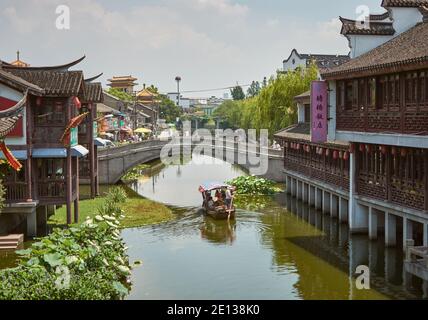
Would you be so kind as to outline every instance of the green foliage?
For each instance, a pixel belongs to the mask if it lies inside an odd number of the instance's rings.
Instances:
[[[111,88],[107,90],[108,93],[123,101],[129,102],[134,100],[133,96],[120,90],[116,88]]]
[[[253,81],[250,87],[248,88],[247,93],[247,97],[251,98],[256,96],[260,93],[261,89],[260,84],[258,81]]]
[[[130,275],[130,267],[125,245],[120,236],[120,221],[123,217],[123,213],[120,207],[126,199],[124,192],[121,188],[114,188],[108,194],[105,205],[99,209],[99,214],[93,219],[88,218],[83,224],[65,229],[55,229],[52,234],[33,244],[29,249],[18,251],[21,259],[17,268],[0,270],[0,299],[5,300],[94,300],[123,299],[129,292],[129,286],[126,281]]]
[[[254,97],[238,101],[227,101],[214,112],[214,116],[219,117],[223,120],[224,125],[230,128],[255,129],[268,129],[270,136],[282,129],[296,123],[297,119],[297,106],[294,100],[294,97],[310,89],[311,82],[317,79],[318,71],[316,65],[312,65],[305,69],[278,75],[276,78],[271,78],[267,84],[263,86],[259,94]]]
[[[245,94],[241,86],[237,85],[237,86],[232,89],[231,90],[232,99],[236,101],[245,99]]]
[[[6,192],[5,188],[1,179],[0,180],[0,211],[4,206]]]
[[[147,164],[141,164],[137,166],[128,171],[122,178],[121,180],[124,181],[134,181],[141,177],[144,173],[144,171],[151,167]]]
[[[178,106],[166,96],[162,95],[160,97],[159,109],[160,111],[160,118],[165,119],[167,123],[175,123],[177,118],[181,117],[183,113],[182,109]]]
[[[236,187],[236,193],[243,195],[271,195],[281,191],[281,189],[277,187],[274,181],[268,180],[263,178],[259,178],[255,176],[242,176],[226,182],[226,183]]]

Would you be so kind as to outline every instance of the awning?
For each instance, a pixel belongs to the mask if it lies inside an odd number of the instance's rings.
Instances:
[[[67,149],[65,148],[41,148],[39,149],[34,149],[33,152],[32,157],[35,158],[66,158],[67,156]]]
[[[65,148],[42,148],[40,149],[35,149],[34,148],[32,157],[35,158],[66,158],[67,156],[67,149]],[[71,148],[71,156],[74,157],[82,157],[86,156],[89,152],[90,151],[80,145]]]
[[[80,145],[78,145],[76,146],[71,148],[71,153],[72,157],[78,157],[80,158],[85,156],[89,154],[89,150],[84,147]]]
[[[16,159],[21,160],[26,160],[28,159],[27,155],[27,151],[25,150],[11,150],[11,152]],[[5,159],[4,153],[0,151],[0,159]]]
[[[101,138],[95,138],[94,141],[95,146],[104,147],[107,145],[106,140]]]

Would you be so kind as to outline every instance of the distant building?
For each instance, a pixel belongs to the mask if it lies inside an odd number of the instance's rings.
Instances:
[[[283,61],[283,67],[282,72],[287,72],[296,70],[299,67],[304,68],[309,66],[313,62],[317,65],[320,70],[327,69],[338,66],[350,60],[349,55],[339,55],[317,54],[299,54],[297,50],[293,49],[291,53],[287,59]]]
[[[172,101],[178,106],[179,106],[184,110],[186,110],[190,108],[191,106],[191,99],[187,98],[185,98],[180,95],[180,100],[179,98],[179,94],[175,92],[171,93],[167,93],[167,97]]]
[[[126,93],[131,94],[134,92],[134,87],[138,85],[135,81],[138,79],[131,76],[115,76],[111,79],[107,79],[110,83],[107,85],[112,88],[118,89]]]
[[[9,64],[13,65],[11,66],[20,67],[30,67],[30,64],[29,64],[25,62],[20,60],[20,51],[17,51],[17,59]]]

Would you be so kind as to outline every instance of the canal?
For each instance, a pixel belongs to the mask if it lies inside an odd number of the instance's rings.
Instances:
[[[374,242],[368,240],[367,236],[350,236],[347,227],[284,194],[274,196],[239,198],[236,203],[239,209],[236,222],[216,221],[198,214],[202,200],[197,187],[206,180],[224,181],[245,174],[238,167],[203,156],[195,156],[189,163],[159,168],[130,186],[142,196],[172,206],[177,213],[177,219],[171,222],[154,226],[124,230],[123,235],[128,247],[131,261],[142,260],[144,264],[132,272],[133,289],[128,299],[376,299],[420,299],[424,297],[424,285],[421,280],[403,273],[403,262],[402,249],[388,249],[384,247],[382,238]],[[371,290],[357,290],[355,270],[362,264],[370,267]]]

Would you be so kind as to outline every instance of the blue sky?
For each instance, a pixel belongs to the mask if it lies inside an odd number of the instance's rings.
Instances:
[[[22,59],[33,65],[64,63],[86,54],[87,60],[79,66],[89,76],[104,71],[103,81],[114,75],[133,75],[139,78],[139,83],[155,84],[164,92],[173,91],[175,87],[174,79],[177,74],[183,77],[182,88],[187,91],[230,86],[236,83],[245,84],[273,74],[294,47],[303,53],[327,53],[348,54],[347,40],[339,34],[340,26],[338,16],[357,18],[356,8],[361,5],[367,5],[373,14],[385,11],[380,6],[381,0],[308,0],[304,1],[272,0],[122,0],[2,0],[0,4],[0,37],[7,40],[2,46],[0,59],[14,60],[17,48],[22,52]],[[55,29],[55,10],[58,4],[68,4],[71,12],[71,29],[66,31]],[[210,93],[188,94],[192,96],[206,96]],[[222,91],[213,93],[220,95]]]

